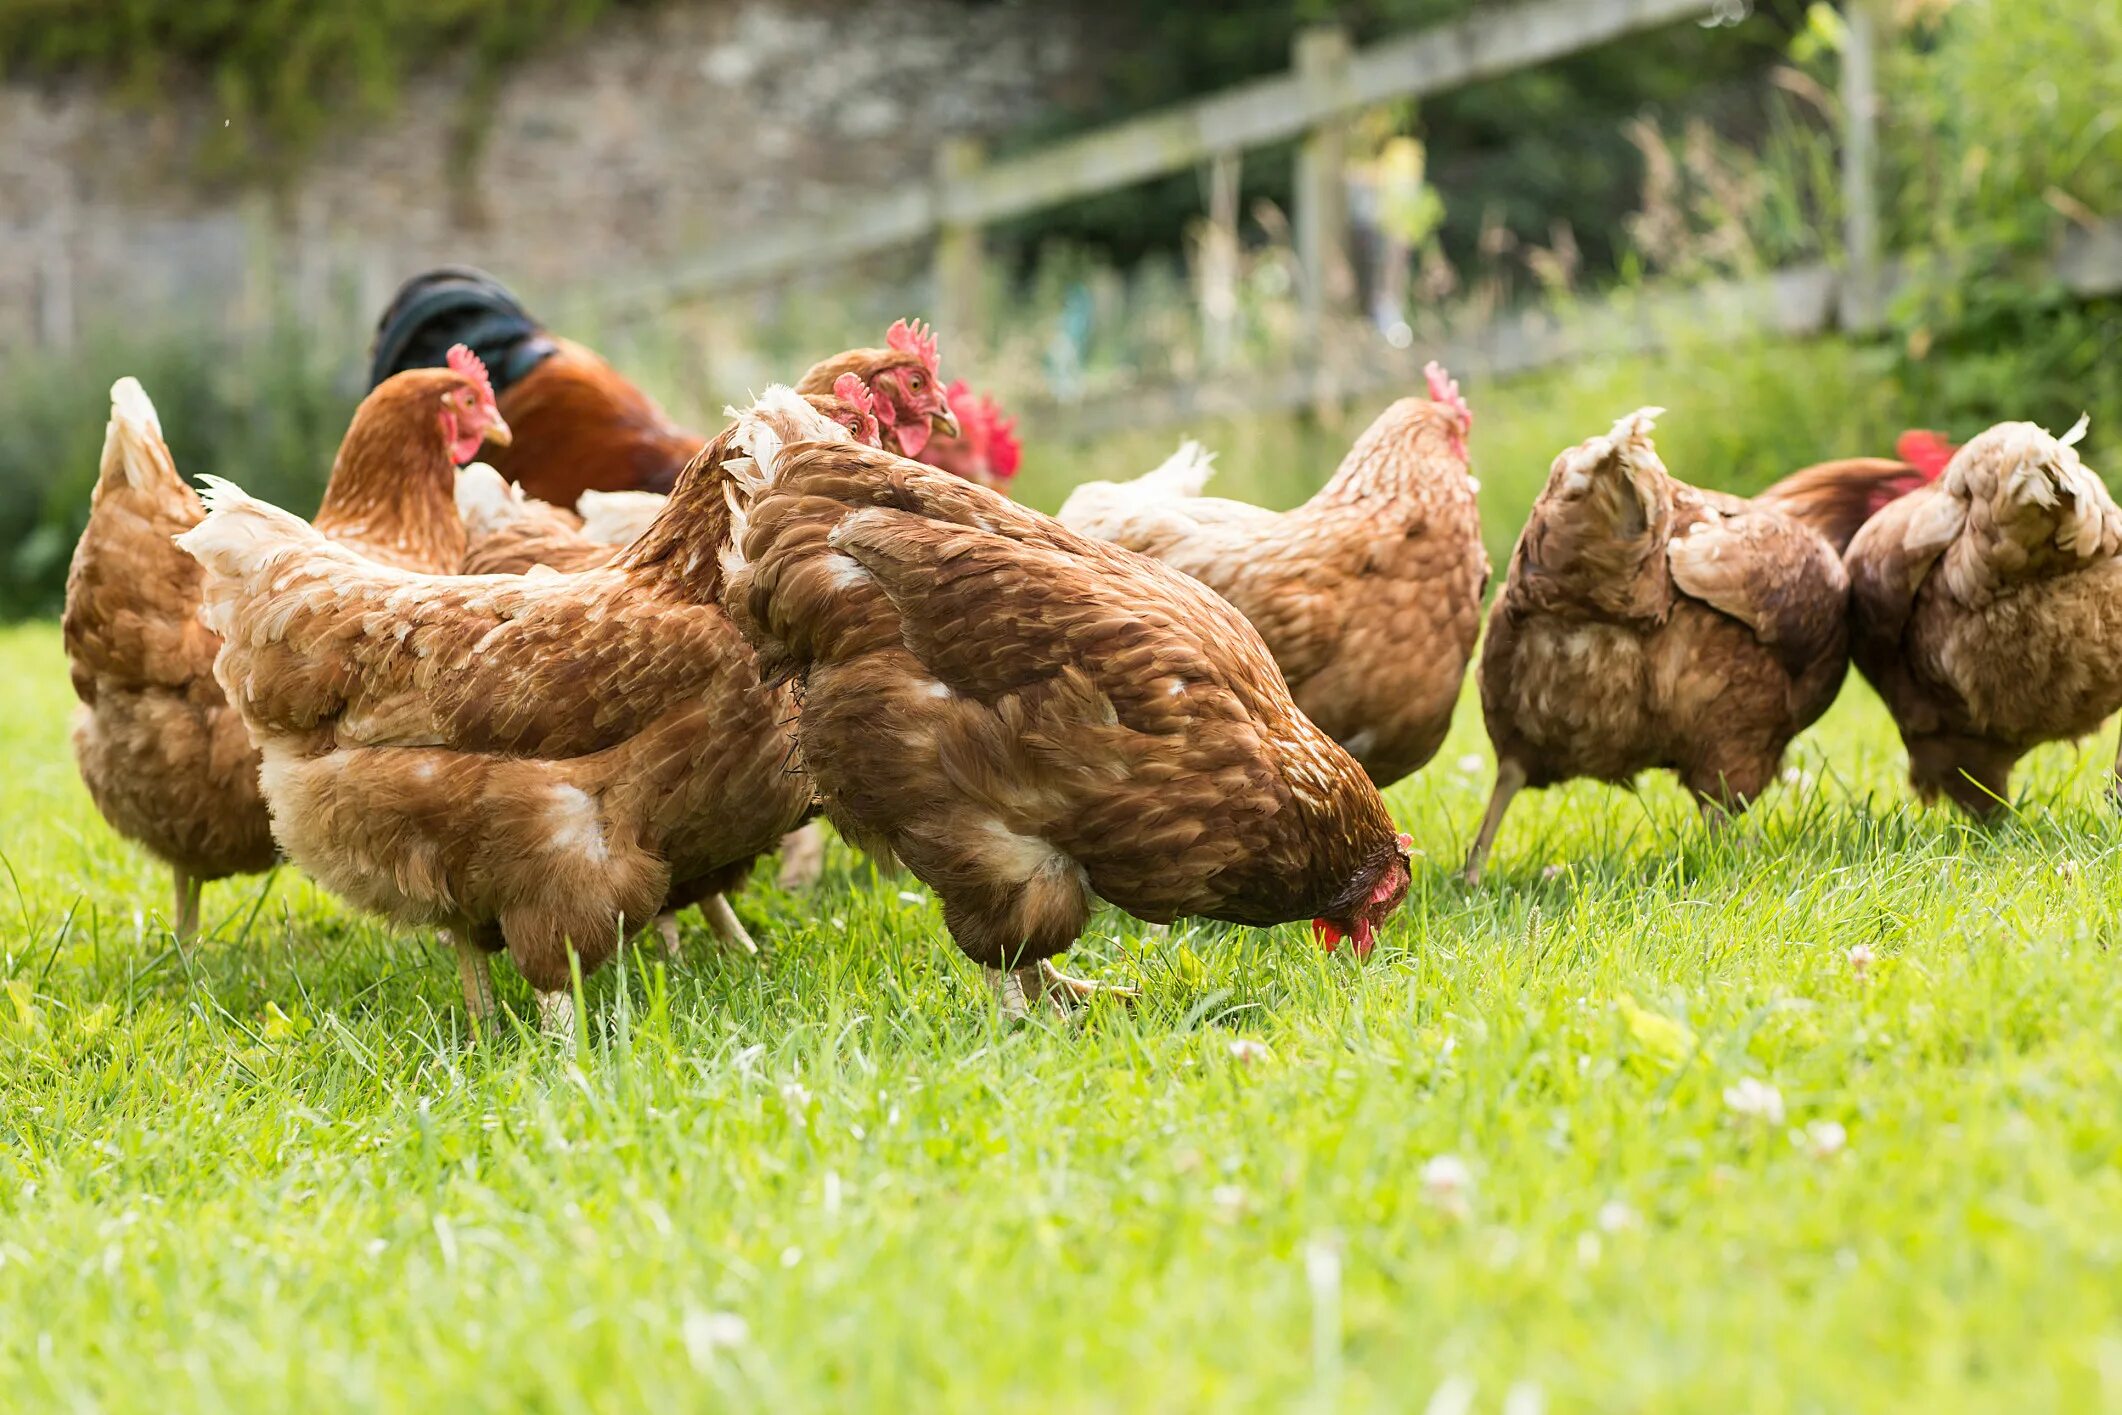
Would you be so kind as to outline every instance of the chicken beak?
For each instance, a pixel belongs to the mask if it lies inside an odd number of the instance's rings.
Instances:
[[[930,421],[931,430],[933,434],[957,439],[962,438],[962,430],[958,419],[953,411],[946,405],[931,414]]]
[[[496,410],[491,413],[491,419],[484,431],[485,442],[498,447],[509,447],[512,442],[512,431]]]

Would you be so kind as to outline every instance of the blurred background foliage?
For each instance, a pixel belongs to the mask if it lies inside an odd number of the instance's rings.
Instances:
[[[1642,403],[1668,407],[1660,442],[1679,475],[1746,491],[1814,459],[1885,451],[1903,426],[1936,426],[1961,437],[2007,415],[2063,426],[2090,410],[2093,464],[2112,470],[2122,418],[2122,300],[2074,296],[2051,275],[2049,258],[2067,233],[2122,216],[2122,4],[2115,0],[1882,0],[1880,197],[1887,247],[1908,274],[1879,332],[1786,343],[1676,330],[1665,354],[1597,360],[1506,381],[1470,379],[1491,549],[1500,561],[1552,454]],[[1837,140],[1842,20],[1826,4],[1759,0],[1728,26],[1683,26],[1433,100],[1374,112],[1352,125],[1351,164],[1377,181],[1408,250],[1406,289],[1394,296],[1415,350],[1530,300],[1569,310],[1595,297],[1841,259]],[[67,360],[14,360],[0,389],[0,612],[52,608],[92,482],[111,379],[132,372],[157,400],[181,469],[221,474],[301,510],[312,507],[354,401],[372,312],[340,299],[323,308],[282,295],[267,328],[218,339],[149,324],[92,333]],[[237,0],[0,0],[0,51],[10,72],[100,71],[146,105],[179,76],[203,76],[250,122],[276,131],[263,167],[201,147],[212,181],[269,183],[346,115],[385,107],[424,64],[454,66],[474,107],[480,78],[637,0],[465,0],[252,4]],[[1062,400],[1032,427],[1022,494],[1050,508],[1077,479],[1132,475],[1159,460],[1180,429],[1077,436],[1065,408],[1146,381],[1205,378],[1195,283],[1204,182],[1191,175],[1074,205],[989,234],[999,253],[974,380],[1004,397]],[[540,306],[556,326],[593,341],[695,426],[712,425],[724,400],[876,331],[926,299],[922,256],[912,252],[895,282],[883,262],[864,275],[676,307],[621,325],[581,298]],[[989,142],[996,153],[1030,148],[1072,129],[1285,68],[1300,25],[1337,18],[1363,40],[1487,8],[1477,0],[1148,2],[1099,32],[1111,55],[1097,101]],[[1299,339],[1285,199],[1289,152],[1248,152],[1234,360],[1238,368],[1286,363]],[[1323,479],[1383,396],[1341,409],[1199,424],[1230,493],[1290,505]],[[1342,358],[1372,358],[1385,329],[1371,311],[1333,333]]]

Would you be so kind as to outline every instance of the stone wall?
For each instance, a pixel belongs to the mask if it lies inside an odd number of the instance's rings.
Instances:
[[[403,274],[437,260],[473,261],[541,293],[651,270],[732,230],[817,208],[832,196],[926,178],[936,142],[953,133],[999,134],[1025,121],[1084,72],[1083,45],[1051,7],[894,0],[826,6],[757,0],[741,5],[701,4],[620,20],[512,70],[496,97],[472,179],[453,183],[451,125],[461,102],[459,81],[445,74],[417,81],[385,120],[351,123],[325,143],[291,190],[275,195],[203,191],[188,178],[185,134],[215,120],[207,98],[182,96],[152,117],[83,86],[0,85],[0,350],[62,346],[107,319],[246,317],[269,280],[311,299],[341,291],[372,309]]]

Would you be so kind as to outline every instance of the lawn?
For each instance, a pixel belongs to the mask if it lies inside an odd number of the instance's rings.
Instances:
[[[1507,823],[1490,883],[1468,891],[1448,871],[1478,810],[1489,763],[1471,702],[1439,760],[1390,799],[1422,850],[1414,893],[1367,967],[1316,952],[1302,929],[1182,928],[1163,938],[1108,913],[1073,957],[1083,970],[1144,985],[1135,1011],[1106,1004],[1077,1026],[1001,1027],[924,891],[839,856],[818,894],[781,896],[762,874],[738,906],[769,952],[759,964],[717,957],[696,922],[686,965],[607,970],[587,987],[593,1022],[574,1051],[520,1032],[469,1044],[449,954],[346,912],[292,872],[208,890],[209,935],[181,950],[161,928],[166,876],[93,815],[64,745],[69,695],[54,627],[0,630],[1,843],[11,875],[0,940],[0,1400],[16,1409],[1200,1408],[2122,1408],[2122,991],[2109,950],[2120,904],[2101,745],[2038,755],[2018,821],[1984,833],[1906,804],[1890,727],[1859,685],[1796,750],[1790,779],[1732,839],[1709,843],[1670,783],[1528,795]]]

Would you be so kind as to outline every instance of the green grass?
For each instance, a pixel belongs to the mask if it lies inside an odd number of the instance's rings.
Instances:
[[[1471,702],[1437,763],[1390,796],[1424,853],[1413,894],[1368,967],[1314,952],[1303,930],[1183,929],[1163,939],[1108,913],[1073,957],[1081,970],[1145,985],[1135,1012],[1103,1006],[1080,1026],[1001,1029],[916,885],[875,879],[842,856],[815,897],[780,896],[762,876],[738,906],[770,952],[759,966],[715,957],[695,924],[689,965],[608,970],[587,985],[594,1022],[572,1053],[519,1033],[468,1046],[450,956],[345,911],[293,873],[209,889],[210,936],[179,950],[160,926],[165,876],[93,815],[64,746],[68,693],[54,629],[0,632],[1,846],[12,874],[0,940],[0,1402],[17,1409],[550,1409],[1423,1408],[1439,1390],[1490,1409],[2122,1408],[2122,988],[2110,951],[2121,907],[2101,747],[2037,755],[2021,820],[1983,834],[1907,806],[1889,726],[1858,685],[1794,754],[1798,773],[1726,845],[1707,842],[1669,783],[1530,794],[1507,822],[1490,884],[1469,892],[1447,874],[1479,806],[1487,762]],[[1724,1093],[1747,1077],[1775,1085],[1788,1110],[1780,1125],[1735,1112]],[[1468,1166],[1463,1203],[1424,1181],[1440,1155]],[[1843,1153],[1814,1155],[1807,1128],[1843,1125]],[[504,999],[526,1010],[528,990],[503,968]]]

